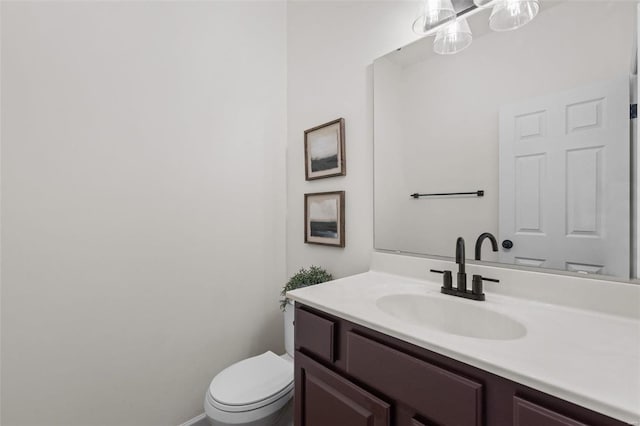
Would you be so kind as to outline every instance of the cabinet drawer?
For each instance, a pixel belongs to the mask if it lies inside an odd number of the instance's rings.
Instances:
[[[577,421],[551,410],[518,397],[514,397],[513,403],[514,421],[514,426],[588,426],[587,424]]]
[[[336,325],[333,321],[326,319],[302,309],[295,309],[295,345],[296,349],[301,349],[332,363],[335,361],[335,350],[334,346],[335,338],[335,329]]]
[[[390,405],[362,389],[301,353],[296,351],[295,361],[300,379],[296,384],[296,409],[295,418],[297,426],[390,426]]]
[[[483,418],[483,385],[399,351],[349,331],[347,338],[348,345],[347,358],[347,370],[350,375],[374,388],[383,390],[386,395],[413,408],[432,422],[446,426],[480,426]]]

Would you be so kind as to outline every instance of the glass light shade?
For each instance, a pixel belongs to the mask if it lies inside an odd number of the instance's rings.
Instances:
[[[452,21],[456,19],[456,13],[451,0],[424,0],[418,17],[413,24],[413,31],[418,34],[423,34],[444,23]]]
[[[434,52],[443,55],[449,55],[457,53],[468,47],[472,42],[472,34],[466,19],[460,18],[455,21],[447,25],[441,30],[437,32],[433,45]]]
[[[495,5],[490,16],[489,21],[490,28],[495,31],[505,31],[514,30],[525,25],[535,18],[539,11],[539,0],[500,0]]]
[[[495,0],[474,0],[473,2],[476,6],[480,8],[489,6],[495,2]]]

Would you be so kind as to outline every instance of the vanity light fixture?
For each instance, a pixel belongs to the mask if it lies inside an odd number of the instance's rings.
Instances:
[[[457,53],[465,49],[471,44],[473,37],[465,16],[470,16],[482,9],[493,7],[489,20],[489,26],[494,31],[500,32],[514,30],[524,26],[536,17],[540,8],[540,0],[473,0],[473,6],[463,9],[465,3],[458,1],[457,5],[460,9],[459,16],[453,4],[457,0],[422,0],[420,13],[413,24],[414,32],[421,35],[435,35],[433,47],[435,53],[443,55],[449,55]],[[470,0],[466,0],[469,5]]]
[[[508,31],[517,29],[525,25],[535,18],[539,11],[539,0],[500,0],[495,3],[489,19],[490,28],[494,31]]]
[[[455,20],[456,16],[456,12],[452,3],[452,0],[423,0],[421,4],[421,9],[418,17],[413,24],[413,31],[418,34],[424,34],[445,23]]]
[[[465,49],[472,43],[472,34],[469,26],[465,18],[459,18],[448,24],[443,28],[437,32],[433,45],[434,52],[443,55],[449,55],[457,53]]]

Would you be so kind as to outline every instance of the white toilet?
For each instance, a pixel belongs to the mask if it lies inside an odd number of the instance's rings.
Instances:
[[[286,354],[279,356],[270,351],[257,356],[240,361],[228,367],[214,377],[207,391],[204,402],[205,412],[212,426],[293,426],[292,406],[294,385],[293,305],[288,305],[284,317]]]

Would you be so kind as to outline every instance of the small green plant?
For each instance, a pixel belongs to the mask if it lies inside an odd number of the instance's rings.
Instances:
[[[289,300],[286,296],[286,292],[293,290],[329,281],[333,279],[332,275],[322,268],[315,266],[310,266],[308,270],[303,268],[289,279],[289,280],[285,285],[280,294],[284,297],[280,301],[280,307],[283,312]]]

